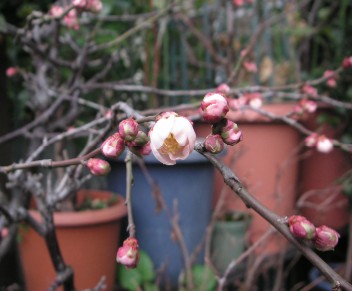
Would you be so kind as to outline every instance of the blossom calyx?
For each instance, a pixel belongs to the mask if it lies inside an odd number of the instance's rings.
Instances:
[[[141,130],[139,130],[135,138],[132,143],[133,143],[134,146],[142,146],[148,143],[150,140],[147,134]]]
[[[204,146],[207,151],[211,153],[216,154],[220,153],[224,148],[224,143],[221,136],[218,134],[211,134],[206,137],[204,142]]]
[[[89,169],[92,174],[97,176],[101,176],[105,175],[109,173],[111,169],[110,165],[107,161],[100,159],[95,158],[91,158],[87,161],[86,165]]]
[[[294,215],[289,217],[288,222],[290,231],[294,236],[298,238],[310,240],[315,237],[316,232],[315,227],[311,222],[304,217],[298,215]]]
[[[133,237],[129,237],[123,242],[123,246],[118,249],[116,256],[116,261],[121,264],[125,266],[127,268],[136,268],[138,264],[140,255],[139,254],[138,249],[139,247],[137,239]]]
[[[242,140],[242,133],[239,129],[237,124],[230,120],[228,120],[227,119],[226,124],[221,130],[221,136],[225,144],[226,143],[228,145],[234,145],[238,143]]]
[[[162,163],[168,165],[174,165],[178,159],[183,160],[187,158],[192,151],[193,151],[196,139],[196,135],[191,122],[187,118],[180,116],[174,112],[166,112],[157,117],[157,121],[153,127],[149,132],[151,150],[156,158]]]
[[[124,139],[121,137],[120,133],[115,133],[106,139],[103,143],[101,147],[103,155],[110,158],[116,158],[124,151],[125,147]]]
[[[321,251],[326,251],[333,250],[337,244],[340,236],[335,230],[331,228],[324,225],[321,226],[316,228],[316,235],[312,241],[315,248]]]
[[[134,140],[137,136],[139,130],[138,128],[138,124],[133,118],[129,118],[120,122],[119,127],[119,132],[121,136],[125,141],[129,142]]]
[[[202,116],[205,121],[211,123],[216,123],[223,119],[229,110],[229,108],[228,103],[226,99],[222,94],[215,92],[210,92],[205,95],[201,104],[200,108],[202,112]]]

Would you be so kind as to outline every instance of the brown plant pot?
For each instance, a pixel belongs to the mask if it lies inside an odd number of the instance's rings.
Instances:
[[[294,209],[296,198],[296,184],[298,172],[298,166],[296,153],[302,137],[297,130],[281,122],[273,121],[251,110],[228,112],[227,117],[237,123],[243,134],[243,141],[232,147],[228,146],[226,154],[221,158],[241,180],[252,195],[276,214],[284,216],[291,215]],[[251,213],[253,218],[249,231],[249,239],[250,245],[258,240],[270,227],[269,223],[251,210],[249,211],[237,195],[227,189],[226,211],[246,211]],[[262,254],[276,253],[283,250],[287,242],[278,234],[273,236],[256,251]],[[277,115],[285,115],[293,110],[294,104],[286,103],[265,105],[262,109]],[[223,177],[216,171],[214,197],[216,201],[224,185]],[[196,133],[204,137],[210,133],[210,126],[203,124],[195,125]]]
[[[336,148],[331,152],[326,154],[317,152],[314,148],[306,149],[300,167],[299,192],[300,196],[298,202],[298,207],[301,215],[305,216],[316,225],[326,225],[330,227],[338,229],[342,228],[348,224],[349,216],[349,205],[347,197],[343,195],[341,187],[337,180],[344,175],[347,171],[351,169],[351,160],[348,155],[340,149]],[[333,128],[327,125],[322,126],[317,123],[317,117],[322,113],[333,116],[334,113],[328,108],[319,108],[316,113],[305,120],[305,126],[314,131],[317,131],[331,138],[339,139],[344,128],[342,123],[339,128]]]
[[[74,269],[75,287],[79,290],[95,287],[103,275],[106,277],[106,290],[113,290],[116,264],[115,256],[119,241],[120,227],[121,218],[126,215],[127,211],[121,196],[117,196],[118,198],[117,202],[110,207],[98,210],[92,210],[77,212],[60,212],[54,213],[54,221],[57,233],[59,245],[63,256],[66,263]],[[26,286],[26,290],[30,291],[47,290],[52,283],[55,277],[55,272],[52,264],[43,238],[30,228],[21,228],[19,247],[23,268]],[[84,197],[97,198],[107,200],[112,197],[113,193],[107,191],[87,190],[82,190],[78,192],[78,201],[82,201]],[[42,221],[40,215],[36,210],[30,210],[30,214],[38,221]]]

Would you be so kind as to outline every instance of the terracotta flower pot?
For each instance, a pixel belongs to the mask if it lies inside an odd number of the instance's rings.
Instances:
[[[227,151],[222,159],[234,172],[257,199],[276,214],[284,216],[292,214],[296,199],[296,183],[298,172],[298,167],[296,151],[301,140],[299,132],[293,128],[281,122],[273,121],[251,110],[228,112],[227,117],[237,123],[243,134],[243,141],[232,147],[227,147]],[[269,223],[252,211],[247,209],[241,200],[232,192],[228,190],[225,204],[228,211],[235,210],[249,211],[253,217],[249,232],[249,240],[250,244],[258,240],[270,227]],[[256,251],[265,254],[274,253],[283,249],[287,242],[278,234],[272,237]],[[285,115],[293,110],[294,104],[284,103],[263,106],[263,110],[279,115]],[[215,178],[214,197],[216,201],[224,185],[223,177],[216,171]],[[195,124],[196,133],[202,136],[209,134],[210,130],[210,125],[206,131],[206,124]]]
[[[116,263],[115,256],[119,241],[120,221],[127,211],[122,197],[117,196],[118,200],[113,206],[104,209],[83,211],[79,212],[58,212],[54,214],[54,222],[56,227],[59,244],[65,261],[68,265],[72,266],[74,271],[75,287],[79,290],[94,287],[104,275],[106,278],[106,290],[113,290]],[[26,290],[30,291],[47,290],[52,283],[55,277],[55,273],[45,244],[43,238],[30,228],[22,228],[19,245],[26,286]],[[96,198],[107,200],[112,197],[113,193],[105,191],[87,190],[78,191],[78,201],[82,201],[84,197]],[[41,217],[37,211],[31,210],[30,213],[36,220],[40,221]]]
[[[317,152],[313,147],[305,150],[305,157],[301,162],[300,169],[299,190],[300,196],[298,205],[300,213],[318,226],[324,224],[330,227],[339,229],[347,225],[349,217],[349,205],[347,197],[343,195],[338,180],[341,176],[351,169],[351,160],[347,154],[338,148],[334,148],[332,152],[326,154]],[[313,115],[305,121],[305,125],[312,130],[316,130],[330,138],[339,138],[344,127],[337,128],[333,128],[327,125],[321,126],[317,123],[317,117],[322,113],[331,115],[333,114],[329,108],[321,108]]]

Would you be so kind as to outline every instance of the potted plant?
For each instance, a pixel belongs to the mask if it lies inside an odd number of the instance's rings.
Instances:
[[[247,245],[248,229],[250,225],[251,217],[248,213],[244,212],[228,212],[223,215],[217,219],[214,226],[211,244],[211,251],[212,261],[214,265],[219,271],[222,275],[224,273],[231,261],[237,259],[244,251]]]
[[[115,258],[111,255],[116,251],[116,247],[119,243],[120,235],[121,219],[126,215],[127,211],[122,197],[108,191],[90,190],[80,190],[77,194],[77,209],[73,212],[55,212],[53,216],[53,220],[58,242],[63,258],[67,264],[75,270],[75,278],[76,288],[81,289],[91,288],[104,278],[104,283],[107,289],[112,289],[115,283]],[[23,265],[24,278],[26,283],[26,290],[45,290],[55,281],[56,273],[43,238],[34,230],[24,223],[20,228],[19,238],[19,244],[20,255]],[[40,213],[35,210],[30,210],[29,215],[39,223],[43,219]]]

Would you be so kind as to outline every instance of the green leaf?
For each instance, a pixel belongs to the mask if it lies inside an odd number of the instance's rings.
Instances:
[[[118,273],[118,281],[121,286],[126,289],[133,291],[138,289],[142,282],[142,278],[138,270],[136,269],[127,269],[123,266],[119,264]]]
[[[149,256],[145,251],[141,250],[139,251],[140,255],[140,259],[137,268],[140,274],[142,282],[154,281],[155,275],[153,264]]]
[[[159,288],[153,283],[146,283],[142,286],[144,287],[143,290],[146,291],[159,291]]]
[[[211,291],[215,289],[216,283],[215,275],[213,273],[210,268],[205,265],[195,265],[192,269],[192,273],[195,286],[196,286],[197,290],[202,290]]]

